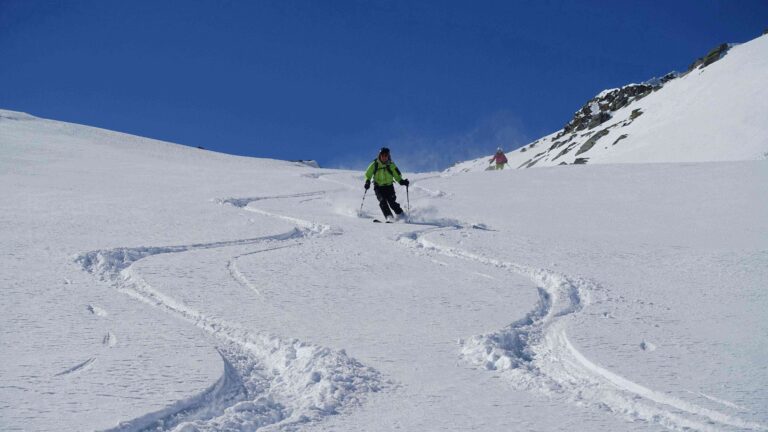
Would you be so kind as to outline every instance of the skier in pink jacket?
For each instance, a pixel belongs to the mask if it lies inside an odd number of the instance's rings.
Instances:
[[[490,159],[489,164],[494,162],[495,160],[496,164],[495,169],[498,170],[504,169],[504,165],[508,162],[507,158],[501,147],[499,147],[496,152],[494,156]]]

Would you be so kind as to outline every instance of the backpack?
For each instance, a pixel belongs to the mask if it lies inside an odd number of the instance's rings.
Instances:
[[[379,170],[379,162],[378,158],[373,159],[374,166],[374,170],[372,175],[372,179],[376,180],[375,179],[376,172]],[[390,163],[388,163],[384,164],[387,170],[393,178],[394,180],[395,176],[395,175],[390,165],[392,162],[390,159]],[[397,168],[396,169],[398,174],[402,177],[401,171]]]

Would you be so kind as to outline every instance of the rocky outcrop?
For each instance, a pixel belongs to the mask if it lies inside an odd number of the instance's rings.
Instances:
[[[295,160],[291,162],[293,162],[302,165],[314,168],[320,168],[319,164],[314,160]]]
[[[612,145],[616,145],[617,143],[623,139],[627,138],[629,136],[626,134],[622,134],[614,141]]]
[[[674,71],[638,84],[629,84],[619,88],[604,90],[586,102],[561,129],[526,145],[513,152],[511,160],[519,168],[527,168],[545,166],[580,164],[587,164],[590,160],[602,162],[607,159],[601,155],[610,153],[615,149],[621,149],[613,155],[625,152],[637,144],[631,133],[637,127],[644,127],[659,117],[646,113],[645,109],[656,109],[656,105],[640,103],[646,107],[642,108],[632,104],[667,86],[672,81],[687,76],[691,71],[700,70],[722,59],[734,45],[730,44],[720,44],[692,63],[687,71],[680,73]],[[628,127],[637,121],[641,116],[640,126]],[[484,168],[488,163],[477,163]],[[694,76],[689,77],[693,79],[699,79]]]
[[[688,69],[689,72],[697,68],[703,68],[719,60],[726,55],[727,51],[730,49],[731,45],[724,43],[719,45],[711,50],[703,57],[699,58],[690,65]]]
[[[620,88],[602,92],[601,94],[590,100],[579,110],[575,114],[572,120],[563,127],[564,134],[593,128],[611,119],[612,117],[611,112],[621,109],[629,104],[646,96],[669,80],[675,77],[674,73],[671,73],[659,80],[659,84],[655,85],[646,83],[640,84],[631,84]]]
[[[641,109],[633,109],[629,115],[609,126],[601,129],[595,129],[612,119],[616,111],[628,106],[663,87],[667,83],[683,75],[673,71],[661,77],[657,77],[639,84],[630,84],[619,88],[606,90],[591,99],[578,110],[574,114],[573,118],[558,132],[551,137],[547,139],[549,146],[545,152],[538,154],[521,165],[520,168],[529,168],[541,161],[553,163],[568,155],[578,156],[591,150],[600,139],[609,135],[611,129],[619,130],[629,125],[644,113]],[[727,54],[732,45],[726,44],[721,44],[708,52],[705,56],[698,59],[691,65],[686,73],[698,68],[703,68],[717,61]],[[628,134],[622,134],[612,142],[612,146],[627,138]],[[587,163],[589,158],[581,157],[576,159],[578,164]],[[519,151],[526,151],[525,147]]]
[[[659,78],[654,78],[640,84],[630,84],[620,88],[604,91],[590,100],[577,111],[574,116],[565,126],[557,138],[573,132],[592,129],[604,123],[612,118],[612,113],[642,98],[664,86],[668,82],[680,76],[678,72],[671,72]],[[723,43],[708,52],[705,56],[698,59],[689,67],[688,72],[696,68],[705,67],[717,61],[726,55],[732,45]],[[633,113],[632,120],[643,113]]]
[[[586,141],[579,149],[576,154],[577,156],[591,149],[596,143],[600,139],[605,136],[609,134],[609,129],[603,129],[595,134]]]

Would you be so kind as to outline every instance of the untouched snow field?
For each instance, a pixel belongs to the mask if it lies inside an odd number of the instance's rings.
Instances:
[[[361,217],[362,173],[312,168],[296,163],[229,156],[0,110],[0,178],[4,199],[1,209],[0,430],[144,430],[463,431],[467,430],[588,431],[768,431],[768,161],[584,166],[449,175],[408,173],[412,223],[372,224],[369,217],[380,215],[371,192],[366,196]],[[406,204],[405,189],[398,188],[399,202]]]

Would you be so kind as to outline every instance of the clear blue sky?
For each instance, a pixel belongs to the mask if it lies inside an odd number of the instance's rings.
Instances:
[[[509,150],[562,127],[585,101],[603,89],[646,80],[673,70],[684,70],[693,60],[721,42],[744,42],[759,36],[768,25],[768,1],[544,1],[364,1],[326,0],[194,1],[134,0],[60,1],[0,0],[0,108],[24,111],[37,116],[80,123],[235,154],[286,159],[317,159],[323,166],[361,168],[383,144],[391,147],[394,160],[406,171],[442,168],[456,161],[492,153],[499,144]]]

